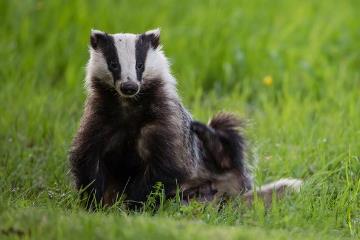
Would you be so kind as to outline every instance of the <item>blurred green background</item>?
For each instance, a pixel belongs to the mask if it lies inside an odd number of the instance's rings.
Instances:
[[[200,239],[239,238],[250,239],[357,238],[360,226],[360,45],[360,1],[309,1],[262,0],[250,1],[113,1],[109,0],[97,1],[74,0],[70,1],[0,0],[0,237],[31,236],[35,238],[93,238],[136,239],[143,238]],[[267,211],[260,205],[251,209],[231,204],[220,211],[194,203],[187,206],[173,204],[157,212],[129,213],[117,207],[103,212],[88,214],[78,204],[68,171],[67,151],[81,116],[85,94],[83,86],[84,68],[88,58],[88,40],[91,27],[112,33],[121,32],[139,33],[156,27],[162,28],[161,39],[166,54],[172,62],[172,70],[178,81],[179,92],[185,105],[197,119],[205,121],[216,112],[223,110],[235,112],[247,120],[247,135],[250,143],[249,160],[253,167],[256,183],[260,184],[283,177],[303,178],[306,182],[300,195],[286,197]]]

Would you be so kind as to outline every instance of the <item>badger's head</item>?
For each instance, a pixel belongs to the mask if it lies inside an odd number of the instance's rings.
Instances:
[[[168,61],[161,50],[160,41],[160,29],[154,29],[141,34],[134,34],[126,33],[110,34],[97,30],[92,30],[90,38],[90,59],[87,66],[87,75],[86,82],[89,86],[93,80],[101,81],[114,88],[119,94],[122,97],[130,98],[136,96],[146,84],[155,79],[160,79],[167,84],[174,85],[174,80],[170,74]]]

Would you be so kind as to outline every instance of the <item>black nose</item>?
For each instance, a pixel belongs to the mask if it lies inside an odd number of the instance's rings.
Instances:
[[[135,94],[137,93],[139,89],[139,85],[132,81],[126,81],[128,82],[124,82],[120,84],[120,90],[122,94],[126,95],[130,95],[130,96]]]

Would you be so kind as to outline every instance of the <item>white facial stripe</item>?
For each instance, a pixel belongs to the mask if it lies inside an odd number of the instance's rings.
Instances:
[[[136,35],[134,34],[115,34],[113,35],[115,42],[115,46],[116,46],[119,59],[119,61],[121,68],[121,79],[122,81],[126,81],[131,80],[136,81],[136,71],[135,67],[136,61],[135,49]]]

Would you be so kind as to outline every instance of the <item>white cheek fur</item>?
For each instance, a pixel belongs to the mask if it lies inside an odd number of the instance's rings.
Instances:
[[[150,81],[153,79],[162,79],[164,82],[164,89],[168,96],[177,98],[176,83],[175,78],[171,75],[170,70],[170,65],[167,58],[166,58],[160,47],[156,49],[150,48],[147,54],[145,65],[145,69],[143,73],[143,78],[144,82]]]
[[[86,83],[85,83],[87,87],[89,86],[91,79],[95,77],[101,79],[107,83],[111,85],[113,85],[113,81],[111,72],[108,69],[108,67],[106,61],[101,53],[92,49],[90,49],[90,58],[87,65],[87,72]]]
[[[163,78],[166,73],[168,72],[169,66],[167,60],[163,55],[161,51],[162,50],[154,49],[150,48],[148,51],[145,63],[145,69],[143,73],[143,78],[147,79],[156,78]]]

